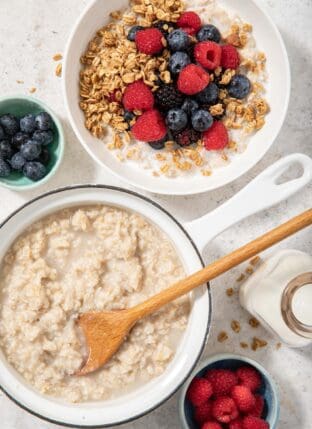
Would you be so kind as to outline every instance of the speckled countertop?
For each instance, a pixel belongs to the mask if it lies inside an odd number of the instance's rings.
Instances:
[[[55,0],[51,2],[44,0],[0,0],[0,57],[1,95],[12,93],[28,93],[31,87],[38,88],[35,94],[53,107],[63,120],[66,129],[67,145],[64,163],[56,177],[46,186],[34,192],[18,194],[0,188],[0,220],[4,219],[10,212],[29,199],[43,191],[72,183],[87,183],[94,182],[127,186],[109,175],[93,162],[77,141],[67,121],[61,90],[61,81],[54,74],[55,64],[51,58],[55,53],[64,51],[64,46],[72,26],[80,12],[88,4],[88,0]],[[312,58],[312,40],[311,36],[312,0],[258,0],[264,5],[279,27],[286,43],[291,63],[293,85],[289,112],[282,130],[274,146],[260,163],[240,180],[220,190],[201,196],[172,198],[153,195],[152,198],[168,209],[181,220],[191,220],[209,211],[230,197],[267,166],[284,155],[293,152],[302,152],[312,156],[311,128],[312,124],[312,85],[311,80]],[[254,330],[248,325],[248,314],[240,308],[236,294],[229,299],[225,294],[225,289],[233,286],[237,289],[236,279],[243,268],[239,268],[213,282],[212,289],[214,310],[210,338],[203,357],[219,352],[241,352],[240,341],[250,341],[254,334],[268,341],[268,346],[260,351],[243,350],[245,354],[257,359],[270,371],[279,385],[281,396],[281,412],[279,428],[290,429],[312,429],[312,347],[301,349],[290,349],[283,345],[278,351],[276,345],[278,340],[269,335],[261,327]],[[225,232],[211,244],[204,254],[206,262],[210,261],[312,205],[312,184],[302,192],[274,208],[252,217]],[[55,427],[24,412],[0,393],[1,429],[45,429]],[[156,411],[141,419],[121,427],[129,429],[179,429],[176,395]],[[290,247],[311,252],[312,235],[310,230],[302,232],[278,247]],[[231,331],[230,323],[232,319],[238,319],[243,327],[238,335]],[[216,340],[220,330],[227,330],[230,339],[221,344]],[[17,80],[25,81],[18,85]]]

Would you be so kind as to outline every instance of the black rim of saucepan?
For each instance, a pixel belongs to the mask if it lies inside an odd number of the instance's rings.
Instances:
[[[6,396],[10,398],[14,403],[31,414],[47,422],[66,427],[81,429],[84,428],[95,429],[99,428],[112,427],[131,422],[140,418],[155,410],[171,398],[180,388],[191,374],[196,366],[204,349],[209,333],[211,322],[212,307],[210,286],[207,282],[209,312],[206,330],[201,349],[194,362],[193,366],[176,388],[176,389],[167,396],[159,401],[158,404],[147,410],[128,419],[117,422],[113,424],[91,425],[86,424],[82,425],[75,425],[48,418],[38,413],[23,405],[8,393],[0,384],[0,388]],[[0,233],[2,227],[12,218],[26,207],[39,200],[51,195],[77,189],[95,188],[111,190],[122,193],[129,194],[149,203],[170,217],[183,232],[191,243],[204,268],[204,262],[196,245],[191,237],[180,222],[169,212],[160,205],[149,198],[136,192],[119,187],[97,184],[86,184],[84,185],[75,185],[59,188],[42,194],[30,200],[11,213],[0,225]]]

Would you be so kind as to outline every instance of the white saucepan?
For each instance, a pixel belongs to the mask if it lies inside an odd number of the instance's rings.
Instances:
[[[187,175],[174,178],[168,178],[164,176],[156,177],[139,165],[120,162],[101,140],[93,137],[85,127],[85,121],[84,116],[79,106],[79,73],[81,69],[80,58],[98,29],[108,23],[110,12],[123,9],[129,4],[128,0],[93,0],[79,18],[69,38],[63,65],[63,91],[70,123],[79,141],[92,158],[105,168],[120,178],[137,187],[152,192],[161,194],[184,195],[204,192],[221,187],[244,174],[260,160],[271,146],[276,138],[284,121],[288,106],[290,91],[290,69],[287,53],[281,35],[272,20],[261,7],[256,0],[219,0],[217,3],[253,25],[253,33],[260,51],[264,51],[267,57],[267,64],[268,80],[266,98],[270,105],[270,112],[266,119],[266,125],[251,138],[247,148],[242,154],[237,154],[229,165],[215,170],[213,175],[207,177],[197,174],[191,177]]]
[[[280,160],[266,170],[235,196],[222,206],[201,218],[183,225],[169,213],[157,204],[145,197],[124,189],[99,185],[85,185],[69,187],[53,191],[38,197],[27,203],[12,214],[0,226],[0,261],[11,244],[25,228],[40,218],[65,207],[99,203],[120,207],[137,212],[163,230],[172,241],[181,259],[188,274],[198,270],[204,265],[200,253],[204,247],[213,237],[233,224],[254,213],[271,206],[287,198],[304,187],[312,178],[312,160],[305,155],[294,154]],[[0,387],[16,403],[33,414],[51,422],[74,427],[101,427],[115,425],[129,421],[143,415],[157,407],[169,398],[183,383],[193,370],[206,343],[209,331],[211,316],[211,299],[209,285],[205,285],[191,294],[192,310],[185,334],[174,358],[163,374],[135,391],[113,400],[89,403],[70,404],[42,395],[29,386],[6,361],[4,355],[0,352]],[[300,177],[282,184],[277,184],[277,180],[292,164],[300,164],[303,170]]]

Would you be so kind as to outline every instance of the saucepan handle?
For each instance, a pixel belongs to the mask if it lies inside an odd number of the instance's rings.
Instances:
[[[312,179],[312,159],[304,154],[292,154],[281,159],[266,169],[253,180],[244,188],[221,206],[200,218],[185,224],[184,226],[196,243],[201,252],[209,241],[210,241],[223,231],[231,226],[253,214],[268,208],[286,199],[307,185]],[[279,179],[291,166],[300,165],[302,169],[300,177],[286,181],[280,184],[278,182]]]

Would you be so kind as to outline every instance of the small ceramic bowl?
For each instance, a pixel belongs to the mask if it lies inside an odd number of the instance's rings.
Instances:
[[[47,112],[52,118],[54,125],[54,142],[48,146],[51,158],[47,168],[48,172],[46,176],[40,180],[35,182],[25,177],[22,173],[16,172],[12,172],[8,178],[0,178],[0,186],[8,188],[12,190],[19,191],[31,190],[47,182],[56,172],[62,160],[64,151],[64,144],[65,142],[63,128],[59,120],[51,109],[43,102],[30,96],[20,95],[16,96],[10,96],[0,97],[0,115],[10,113],[18,117],[20,117],[28,113],[36,114],[43,111]]]
[[[262,384],[259,392],[264,398],[265,404],[263,417],[269,424],[271,429],[276,429],[279,416],[279,397],[277,387],[272,377],[259,363],[252,359],[240,355],[228,354],[217,354],[209,358],[193,373],[193,377],[189,378],[188,382],[184,386],[181,393],[179,403],[179,412],[182,429],[197,429],[199,426],[194,421],[192,416],[193,412],[193,408],[190,402],[186,398],[186,393],[191,382],[195,376],[202,376],[210,369],[230,369],[235,370],[244,365],[249,365],[257,369],[262,376]]]

